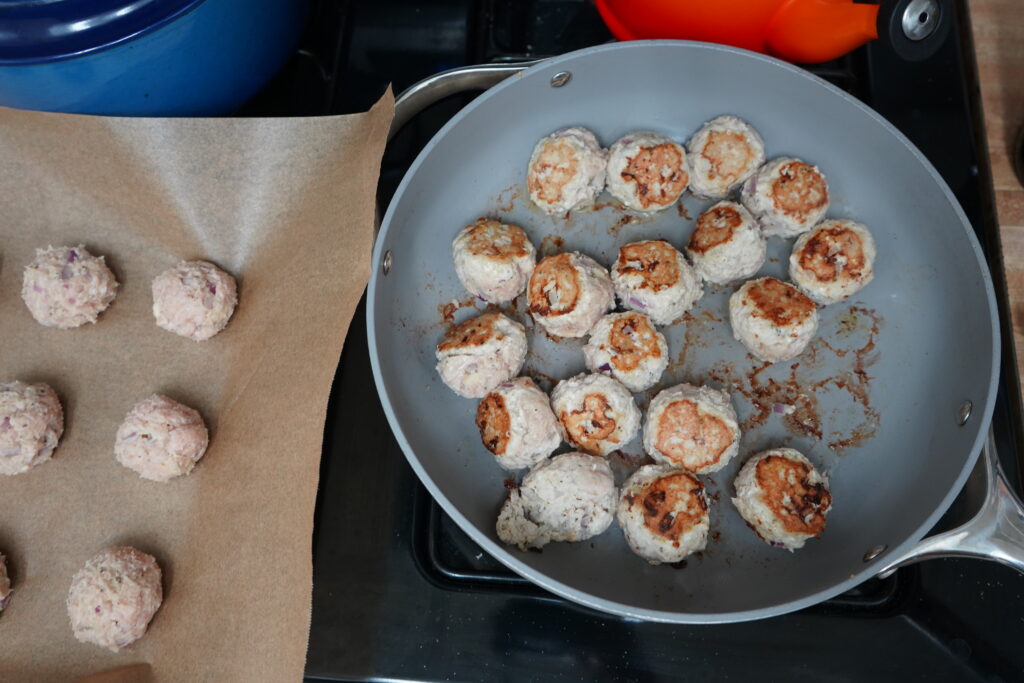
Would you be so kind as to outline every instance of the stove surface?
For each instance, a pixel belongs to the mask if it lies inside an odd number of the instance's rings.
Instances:
[[[886,581],[873,580],[825,604],[761,622],[702,627],[644,623],[601,614],[557,598],[508,572],[479,548],[436,506],[416,479],[391,434],[379,402],[369,366],[364,306],[360,306],[349,332],[335,381],[326,426],[314,542],[313,613],[306,672],[308,680],[524,680],[613,678],[651,680],[764,677],[785,680],[861,679],[1012,680],[1024,678],[1024,577],[998,564],[967,560],[939,560],[904,569]],[[285,69],[240,115],[310,115],[364,110],[380,96],[389,81],[397,92],[426,76],[458,65],[547,56],[605,42],[611,38],[588,0],[319,0],[299,50]],[[951,30],[937,53],[919,64],[904,61],[880,41],[835,62],[810,69],[871,105],[916,143],[950,185],[978,233],[996,280],[1003,318],[1004,374],[992,429],[1010,481],[1020,481],[1021,410],[987,158],[983,140],[972,47],[964,4],[948,3]],[[413,159],[429,138],[473,96],[458,96],[437,104],[416,118],[391,142],[385,155],[379,193],[384,207]],[[970,512],[967,498],[960,499],[942,522],[949,527]]]

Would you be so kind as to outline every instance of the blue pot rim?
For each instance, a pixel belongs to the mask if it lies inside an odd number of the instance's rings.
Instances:
[[[27,66],[67,60],[116,47],[155,31],[191,12],[207,0],[0,0],[0,66]]]

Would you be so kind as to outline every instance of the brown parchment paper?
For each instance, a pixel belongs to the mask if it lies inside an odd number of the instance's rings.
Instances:
[[[283,681],[300,679],[307,645],[311,602],[311,533],[327,398],[348,325],[368,278],[376,182],[394,102],[389,91],[369,113],[349,116],[281,119],[130,119],[47,114],[0,109],[0,380],[48,381],[60,395],[66,411],[66,431],[52,460],[22,475],[0,478],[0,551],[8,556],[16,594],[0,617],[0,680],[66,680],[128,665],[154,680]],[[130,544],[156,556],[163,569],[165,599],[143,639],[117,655],[73,639],[64,604],[72,574],[91,556],[109,544]],[[65,332],[36,324],[20,299],[22,270],[39,246],[81,243],[106,258],[121,283],[118,297],[97,323]],[[146,481],[114,461],[112,450],[117,425],[136,401],[157,391],[199,409],[211,432],[210,448],[191,475],[165,484]],[[151,312],[150,279],[179,259],[211,259],[238,277],[240,303],[227,329],[209,341],[196,343],[156,328]]]

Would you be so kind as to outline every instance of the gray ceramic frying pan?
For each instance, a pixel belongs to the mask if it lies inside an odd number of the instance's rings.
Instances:
[[[598,609],[644,619],[697,623],[734,621],[775,615],[825,600],[899,564],[938,554],[988,555],[1021,567],[1021,510],[1001,480],[994,455],[981,473],[990,484],[987,507],[965,529],[918,544],[963,487],[985,443],[998,375],[998,322],[991,281],[976,239],[954,197],[929,163],[899,132],[864,105],[812,75],[774,59],[726,47],[684,42],[635,42],[602,46],[544,61],[528,68],[509,66],[470,68],[432,78],[402,97],[396,126],[421,105],[456,90],[496,84],[451,120],[418,156],[395,195],[379,230],[369,291],[368,328],[374,375],[391,427],[416,473],[449,515],[480,545],[511,569],[556,594]],[[683,245],[705,203],[687,196],[680,207],[651,217],[633,215],[603,199],[597,209],[553,219],[534,209],[522,189],[527,161],[536,139],[566,124],[585,125],[606,145],[633,129],[654,129],[683,142],[702,122],[724,112],[739,115],[762,132],[769,157],[785,154],[815,162],[826,172],[834,195],[830,216],[852,218],[870,225],[879,248],[875,280],[850,302],[823,309],[818,342],[795,362],[760,367],[730,335],[725,304],[732,287],[708,287],[691,320],[665,329],[673,361],[659,387],[689,380],[729,388],[746,429],[739,459],[706,480],[712,496],[712,535],[707,549],[681,569],[649,565],[631,553],[616,525],[592,542],[550,545],[540,553],[523,553],[500,544],[493,529],[507,476],[484,450],[473,422],[477,402],[460,398],[443,385],[434,371],[434,347],[445,329],[444,314],[458,322],[484,309],[463,291],[452,268],[450,244],[458,229],[480,216],[496,216],[523,226],[543,254],[575,248],[610,266],[620,244],[655,237]],[[781,444],[799,448],[830,476],[834,504],[824,536],[794,553],[766,546],[745,526],[730,502],[733,477],[747,455]],[[546,383],[584,370],[580,341],[555,342],[533,334],[526,372]],[[772,238],[764,273],[782,277],[791,242]],[[638,438],[614,462],[621,478],[642,452]],[[521,305],[508,313],[528,323]],[[644,408],[651,393],[636,396]]]

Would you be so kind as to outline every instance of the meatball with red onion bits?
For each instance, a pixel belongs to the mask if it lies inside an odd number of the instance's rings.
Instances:
[[[586,364],[589,371],[607,374],[618,380],[632,392],[644,391],[658,382],[668,364],[668,346],[664,336],[658,332],[648,316],[632,311],[605,315],[592,329],[588,343],[582,348]]]
[[[788,361],[801,354],[813,338],[818,328],[818,314],[814,302],[794,286],[770,277],[766,277],[746,282],[729,299],[730,321],[734,336],[759,360],[771,362]]]
[[[51,247],[36,250],[36,256],[33,262],[25,268],[23,278],[22,297],[28,309],[37,322],[44,326],[69,329],[96,322],[100,314],[109,306],[116,296],[118,283],[114,275],[106,264],[103,256],[94,256],[81,245],[74,247]]]
[[[120,464],[134,471],[145,479],[162,482],[190,473],[205,453],[208,445],[208,431],[202,418],[196,410],[164,396],[155,394],[135,404],[117,431],[114,450],[116,459]]]
[[[686,248],[687,253],[692,261],[696,272],[706,281],[721,285],[753,276],[764,264],[767,251],[767,242],[758,224],[744,207],[732,201],[722,201],[711,207],[699,216]]]
[[[602,374],[579,375],[560,381],[551,393],[552,408],[565,429],[567,441],[585,452],[603,456],[623,447],[635,437],[639,430],[641,415],[628,389],[615,379]]]
[[[598,320],[609,310],[614,307],[614,289],[608,271],[591,258],[577,252],[569,252],[546,257],[538,263],[530,279],[528,290],[529,308],[532,317],[548,334],[558,337],[576,338],[585,336]]]
[[[742,186],[741,199],[743,204],[759,222],[766,236],[794,237],[808,231],[824,217],[830,205],[829,187],[825,176],[818,167],[795,158],[784,157],[770,160]]]
[[[865,225],[849,220],[824,220],[816,228],[800,237],[794,245],[790,258],[790,277],[799,288],[818,304],[825,305],[837,303],[858,292],[874,278],[873,266],[876,255],[875,243]]]
[[[535,249],[522,228],[492,219],[480,218],[475,223],[465,226],[456,237],[452,247],[456,273],[460,281],[469,293],[489,303],[502,304],[509,302],[523,291],[535,266],[536,256]]]
[[[49,460],[57,446],[64,429],[64,419],[62,406],[58,397],[51,387],[43,383],[14,382],[0,384],[0,474],[7,475],[21,474]]]
[[[660,392],[650,403],[644,428],[644,449],[657,462],[681,467],[696,474],[707,474],[720,470],[738,453],[740,437],[738,418],[728,393],[705,386],[698,387],[688,384],[680,384]]]
[[[621,306],[647,314],[656,325],[670,325],[686,313],[703,295],[703,286],[700,278],[681,253],[664,240],[653,240],[624,245],[619,250],[617,259],[612,269],[612,280]]]
[[[225,328],[233,314],[238,301],[236,282],[231,275],[211,263],[204,261],[184,261],[156,276],[152,284],[153,314],[159,327],[194,341],[202,341],[211,338]]]
[[[591,206],[604,188],[607,163],[607,153],[600,145],[595,135],[586,128],[575,126],[558,130],[538,141],[530,158],[527,174],[527,185],[531,200],[541,209],[549,214],[563,214],[570,211]]]
[[[116,652],[136,641],[144,635],[150,622],[163,602],[162,572],[155,558],[132,547],[118,546],[105,549],[89,560],[73,577],[66,604],[74,636],[78,641],[94,644]]]
[[[468,398],[482,398],[502,384],[517,376],[524,363],[527,352],[527,341],[525,331],[522,325],[500,313],[486,313],[451,327],[445,334],[436,349],[437,371],[446,385],[461,396]]]
[[[562,427],[551,408],[548,396],[528,377],[520,377],[503,383],[485,397],[478,406],[476,420],[483,444],[494,456],[500,466],[510,471],[532,466],[549,456],[563,441]]]
[[[624,484],[617,511],[618,522],[632,551],[652,564],[676,563],[705,548],[710,525],[709,508],[703,484],[690,473],[672,465],[647,465],[638,469]]]
[[[635,211],[649,213],[663,210],[674,205],[688,186],[689,174],[686,153],[682,145],[659,133],[648,131],[637,131],[626,135],[614,143],[609,150],[607,184],[608,192],[626,207]]]
[[[736,495],[732,500],[742,517],[761,539],[772,546],[781,547],[791,551],[803,547],[807,539],[819,537],[824,530],[832,502],[827,479],[819,473],[804,455],[792,448],[779,448],[760,452],[744,464],[735,480]]]
[[[572,451],[541,461],[528,472],[519,486],[510,492],[500,511],[496,526],[497,535],[505,544],[518,546],[522,550],[539,549],[552,542],[579,542],[603,533],[613,522],[618,492],[610,466],[604,458]]]
[[[691,172],[689,186],[691,191],[700,198],[722,199],[751,176],[763,164],[765,157],[764,143],[757,131],[748,123],[734,116],[723,115],[706,122],[690,139],[687,146]]]

